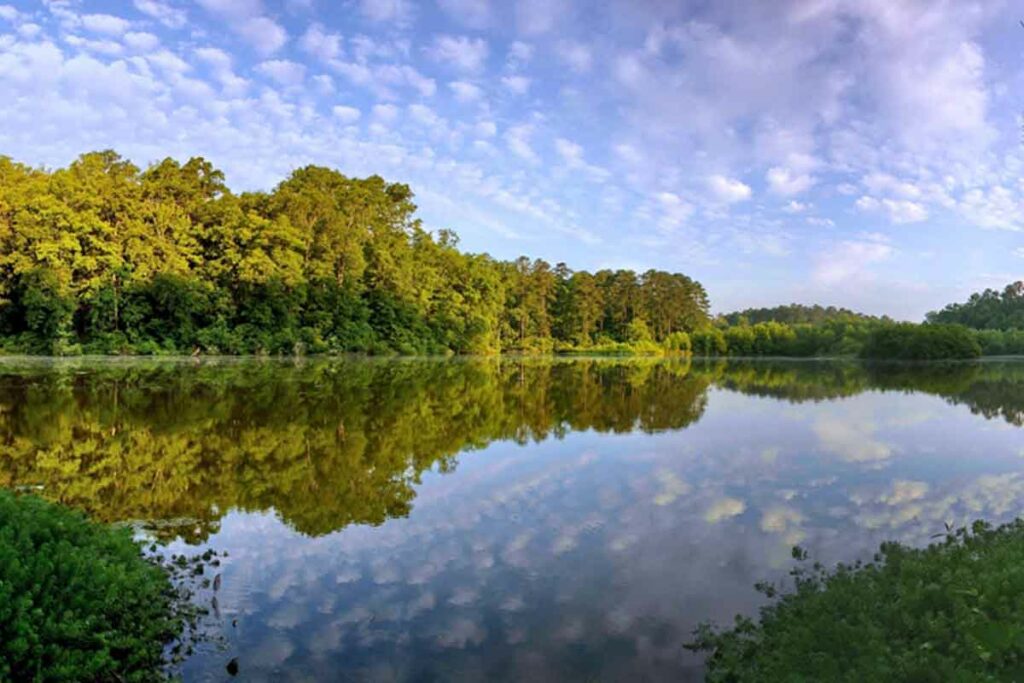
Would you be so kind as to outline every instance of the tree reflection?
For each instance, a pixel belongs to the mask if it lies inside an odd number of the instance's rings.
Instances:
[[[298,531],[315,536],[355,523],[374,524],[409,513],[421,475],[429,469],[453,471],[457,454],[506,438],[522,443],[589,429],[605,432],[652,431],[683,428],[698,419],[704,409],[708,378],[688,375],[688,362],[644,362],[504,360],[378,362],[362,361],[184,363],[164,362],[5,366],[0,382],[0,485],[41,487],[42,495],[82,509],[103,520],[160,520],[158,532],[198,540],[215,530],[220,516],[229,509],[274,510]]]
[[[1024,424],[1024,364],[994,362],[940,366],[876,366],[842,363],[744,361],[628,360],[508,358],[447,361],[149,361],[5,362],[0,369],[0,486],[41,488],[42,494],[108,521],[141,520],[159,523],[158,533],[200,540],[217,529],[220,517],[229,509],[274,510],[297,531],[314,536],[355,524],[376,524],[410,513],[421,476],[428,470],[447,472],[455,469],[458,455],[502,439],[526,444],[582,430],[619,433],[683,429],[699,419],[705,410],[708,386],[795,402],[837,399],[869,390],[920,391],[939,395],[988,418],[1000,417],[1017,426]]]

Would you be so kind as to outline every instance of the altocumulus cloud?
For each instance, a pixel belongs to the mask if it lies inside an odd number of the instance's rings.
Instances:
[[[436,0],[355,0],[342,11],[323,3],[258,0],[134,0],[130,3],[24,0],[0,6],[0,138],[5,154],[32,164],[64,165],[82,151],[111,146],[142,165],[166,155],[209,157],[238,188],[268,188],[301,164],[328,163],[350,174],[379,173],[419,189],[425,225],[457,229],[465,247],[509,258],[525,253],[588,268],[620,264],[685,271],[706,283],[716,309],[810,298],[911,318],[943,303],[986,274],[1018,271],[1024,211],[1015,93],[1021,81],[1020,46],[999,0],[960,3],[786,0],[774,3],[585,3],[581,0]],[[901,300],[883,294],[896,288],[913,291]]]

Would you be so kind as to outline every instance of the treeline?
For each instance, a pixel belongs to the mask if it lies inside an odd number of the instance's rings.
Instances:
[[[979,330],[1024,330],[1024,281],[1017,281],[1006,286],[1001,293],[991,288],[972,295],[967,302],[950,304],[941,310],[927,313],[928,322],[959,324]]]
[[[693,354],[705,356],[859,357],[869,359],[914,360],[969,359],[988,354],[1024,353],[1024,334],[1001,333],[989,331],[974,331],[959,325],[897,323],[879,320],[857,322],[831,321],[821,324],[787,324],[774,322],[708,327],[693,332],[690,337]]]
[[[845,308],[838,308],[833,306],[805,305],[793,303],[769,308],[751,308],[736,312],[720,315],[720,321],[729,326],[742,325],[750,325],[766,322],[776,322],[790,324],[822,324],[828,322],[855,322],[889,320],[885,317],[880,318],[855,312]]]
[[[590,273],[523,257],[511,263],[460,251],[453,232],[427,233],[416,216],[411,188],[376,177],[355,180],[329,168],[310,166],[295,171],[271,192],[232,194],[221,172],[204,159],[194,158],[183,164],[169,158],[142,170],[110,151],[85,154],[68,167],[51,172],[0,159],[0,349],[33,353],[254,353],[291,354],[357,351],[375,353],[492,353],[659,343],[707,324],[708,298],[701,284],[684,275],[651,270],[641,274],[625,270]]]

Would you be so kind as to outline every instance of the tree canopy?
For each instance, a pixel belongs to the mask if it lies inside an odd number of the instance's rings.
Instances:
[[[934,311],[927,314],[927,321],[937,323],[954,323],[977,329],[996,330],[1015,330],[1024,329],[1024,281],[1018,281],[1007,285],[1001,292],[991,289],[987,289],[980,293],[972,294],[966,302],[949,304],[939,311]]]
[[[708,297],[700,283],[682,274],[657,271],[602,270],[594,274],[524,256],[510,263],[458,250],[458,238],[450,231],[426,232],[417,216],[412,189],[374,176],[360,180],[318,165],[298,168],[271,192],[232,193],[222,173],[203,158],[165,159],[143,170],[111,151],[84,154],[64,169],[37,170],[0,156],[0,338],[7,349],[39,353],[289,353],[358,351],[376,353],[490,353],[628,341],[632,330],[643,324],[655,342],[707,324]]]
[[[767,308],[751,308],[721,315],[720,319],[729,325],[754,324],[765,322],[774,322],[790,324],[820,324],[828,322],[855,322],[874,321],[886,319],[860,313],[844,308],[831,306],[825,307],[818,305],[806,305],[794,303]]]

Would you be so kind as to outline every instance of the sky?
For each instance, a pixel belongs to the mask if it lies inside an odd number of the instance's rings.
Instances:
[[[166,157],[206,157],[225,172],[232,190],[271,189],[294,169],[311,163],[411,184],[426,228],[455,230],[464,249],[509,259],[524,254],[579,269],[656,268],[685,273],[705,284],[715,312],[787,303],[822,303],[911,320],[980,289],[1024,278],[1024,150],[1021,115],[1024,110],[1024,9],[1000,0],[773,0],[146,0],[0,0],[0,153],[35,166],[62,167],[84,152],[112,148],[142,167]]]

